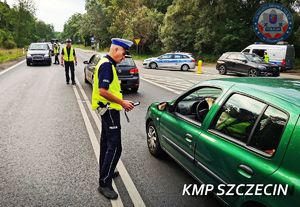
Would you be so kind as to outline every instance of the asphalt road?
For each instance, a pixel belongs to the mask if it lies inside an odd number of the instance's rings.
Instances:
[[[141,105],[129,112],[130,124],[126,120],[123,112],[121,116],[122,122],[122,136],[123,152],[118,166],[121,176],[115,179],[115,183],[120,194],[120,199],[112,203],[97,192],[98,172],[98,153],[99,121],[95,117],[95,113],[90,111],[90,105],[92,86],[83,82],[83,61],[88,60],[92,53],[76,50],[79,62],[76,68],[77,86],[65,85],[64,69],[60,65],[27,67],[24,63],[9,71],[0,75],[0,199],[0,206],[143,206],[199,206],[208,207],[221,205],[213,196],[181,196],[184,184],[197,183],[179,165],[169,158],[161,160],[154,158],[149,154],[146,143],[145,124],[145,116],[147,108],[152,102],[168,100],[176,97],[182,91],[201,81],[219,76],[217,74],[209,73],[200,75],[190,72],[147,70],[140,68],[142,78],[139,92],[135,94],[125,94],[123,98],[134,101],[140,101]]]

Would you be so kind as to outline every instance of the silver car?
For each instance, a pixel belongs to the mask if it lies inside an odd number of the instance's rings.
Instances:
[[[190,69],[194,69],[195,67],[195,60],[190,53],[178,52],[174,52],[176,53],[167,53],[158,57],[146,59],[144,60],[143,65],[146,68],[156,69],[163,68],[170,68],[179,69],[185,71],[189,70]]]
[[[26,58],[27,66],[34,65],[32,64],[38,63],[42,63],[46,64],[50,66],[52,62],[51,57],[51,52],[48,44],[46,43],[31,43],[27,51]]]

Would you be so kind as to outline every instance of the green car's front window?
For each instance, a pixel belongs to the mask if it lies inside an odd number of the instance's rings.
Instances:
[[[189,94],[188,94],[180,100],[177,104],[176,108],[176,112],[188,119],[194,121],[199,122],[201,123],[204,119],[209,110],[215,101],[220,95],[222,92],[222,90],[218,88],[208,87],[203,87],[193,91]]]
[[[212,88],[206,87],[208,88],[202,88],[198,90],[197,90],[189,95],[183,99],[183,101],[187,101],[200,100],[200,99],[210,97],[214,99],[217,99],[222,91],[220,89],[216,88]]]

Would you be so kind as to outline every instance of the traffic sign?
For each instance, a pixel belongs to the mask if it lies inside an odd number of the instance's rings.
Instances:
[[[134,40],[137,46],[138,44],[139,46],[139,44],[141,40],[140,38],[134,38]]]

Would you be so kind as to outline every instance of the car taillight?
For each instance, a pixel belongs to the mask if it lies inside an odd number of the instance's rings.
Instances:
[[[283,66],[287,65],[286,64],[286,60],[284,59],[282,59],[281,64]]]
[[[130,74],[134,75],[132,74],[138,74],[139,72],[138,68],[134,68],[130,70]]]
[[[195,59],[192,59],[192,62],[196,62]]]

